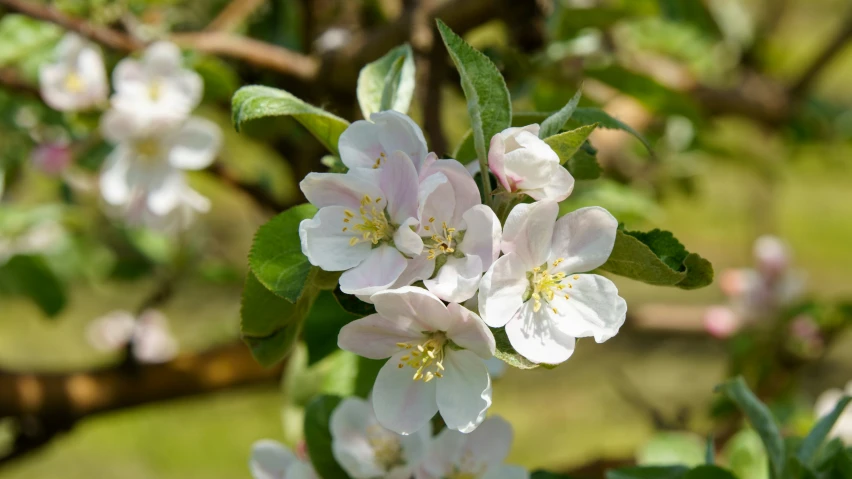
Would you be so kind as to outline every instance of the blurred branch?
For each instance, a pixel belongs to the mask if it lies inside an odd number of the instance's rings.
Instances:
[[[232,0],[210,23],[205,30],[210,31],[232,31],[238,27],[260,7],[266,3],[266,0]]]
[[[17,93],[22,93],[40,98],[40,93],[38,89],[27,82],[18,75],[18,73],[13,70],[6,68],[0,68],[0,85],[1,85]]]
[[[795,98],[800,98],[805,94],[822,71],[844,47],[852,37],[852,9],[850,9],[843,22],[840,29],[824,49],[803,72],[797,81],[790,87],[790,94]]]

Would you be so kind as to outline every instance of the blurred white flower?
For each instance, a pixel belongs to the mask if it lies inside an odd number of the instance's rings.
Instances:
[[[182,56],[179,48],[171,43],[162,41],[153,44],[146,49],[141,60],[127,58],[118,63],[113,72],[113,85],[116,93],[110,99],[114,115],[123,115],[127,117],[122,120],[126,127],[126,132],[137,138],[148,138],[152,135],[167,133],[187,119],[192,111],[200,102],[203,89],[203,81],[198,73],[182,67]]]
[[[836,389],[830,389],[822,393],[817,400],[815,406],[815,412],[816,416],[821,418],[831,412],[843,396],[852,396],[852,380],[846,384],[845,390]],[[830,432],[830,437],[840,438],[846,445],[852,445],[852,406],[847,406]]]
[[[339,465],[354,479],[388,478],[405,479],[410,478],[414,469],[419,463],[431,438],[431,424],[427,425],[419,431],[411,435],[403,436],[384,428],[378,421],[369,402],[355,397],[348,397],[341,402],[333,412],[330,419],[330,430],[332,437],[332,452]]]
[[[56,110],[65,111],[78,111],[97,107],[106,102],[109,89],[106,73],[100,48],[74,33],[67,33],[59,43],[56,50],[56,62],[41,66],[39,73],[40,90],[45,103]]]
[[[146,310],[137,319],[128,311],[116,310],[92,321],[87,327],[86,334],[89,343],[97,350],[108,352],[120,350],[133,341],[133,353],[136,360],[142,363],[157,363],[166,362],[174,358],[178,352],[178,346],[177,341],[170,331],[166,317],[157,310]]]
[[[314,47],[317,52],[321,54],[336,50],[348,44],[352,36],[351,32],[345,28],[335,27],[331,27],[323,32],[314,42]]]
[[[267,439],[258,441],[253,444],[249,466],[253,479],[320,479],[313,467],[308,460],[298,457],[282,444],[276,441]]]
[[[505,465],[504,462],[510,450],[513,438],[513,432],[510,424],[501,418],[495,416],[486,420],[474,431],[468,434],[463,434],[453,430],[445,429],[435,437],[421,466],[415,474],[416,479],[464,478],[469,479],[527,479],[529,475],[528,471],[519,466]]]
[[[581,208],[558,219],[558,205],[550,200],[529,204],[520,204],[511,211],[505,224],[501,249],[504,253],[483,276],[479,293],[479,307],[483,320],[491,327],[504,327],[514,349],[529,360],[537,363],[558,364],[568,359],[574,351],[576,338],[593,336],[600,344],[615,335],[625,320],[627,306],[614,284],[607,278],[593,274],[575,274],[593,270],[606,262],[613,248],[617,227],[617,220],[603,208],[593,207]]]
[[[371,359],[390,358],[379,372],[372,393],[373,408],[380,425],[400,434],[412,434],[424,428],[436,412],[440,412],[448,428],[465,432],[473,431],[482,421],[491,402],[491,382],[484,360],[493,356],[496,343],[491,332],[476,314],[455,303],[447,305],[425,289],[407,286],[402,288],[375,293],[372,297],[377,313],[347,324],[339,333],[338,344],[340,348]]]
[[[494,136],[491,140],[488,156],[489,168],[506,191],[524,193],[536,200],[546,200],[561,201],[567,198],[573,190],[575,179],[561,164],[558,156],[549,145],[538,137],[540,128],[537,123],[520,128],[511,127]]]

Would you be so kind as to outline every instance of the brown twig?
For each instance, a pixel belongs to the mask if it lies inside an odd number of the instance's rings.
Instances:
[[[261,6],[266,3],[266,0],[232,0],[208,25],[205,29],[207,31],[223,31],[228,32],[232,31],[238,27]]]
[[[800,98],[809,90],[813,83],[826,66],[827,66],[844,47],[852,37],[852,9],[849,10],[839,30],[823,50],[803,72],[797,81],[791,86],[789,91],[791,96],[796,99]]]
[[[0,68],[0,84],[13,91],[40,98],[40,93],[38,89],[21,78],[17,72],[8,68]]]

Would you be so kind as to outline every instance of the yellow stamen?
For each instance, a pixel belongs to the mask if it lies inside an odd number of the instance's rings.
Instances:
[[[393,228],[390,224],[384,210],[380,210],[376,205],[382,200],[381,196],[374,201],[369,195],[364,195],[360,203],[362,205],[359,209],[361,223],[353,225],[352,230],[361,233],[361,237],[353,236],[350,240],[350,245],[355,245],[361,242],[369,242],[375,245],[381,241],[392,238],[393,234]],[[355,216],[350,210],[344,210],[343,223],[350,223]]]
[[[406,365],[411,367],[416,370],[412,377],[414,381],[422,380],[427,383],[433,379],[442,377],[441,371],[445,369],[443,365],[444,355],[444,351],[447,341],[445,334],[441,332],[432,333],[432,334],[421,343],[417,344],[403,343],[397,343],[397,346],[405,350],[411,350],[411,353],[401,357],[398,366],[400,369]]]

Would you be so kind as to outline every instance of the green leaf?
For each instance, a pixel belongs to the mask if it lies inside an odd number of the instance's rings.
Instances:
[[[566,166],[569,171],[575,179],[584,180],[589,180],[598,178],[602,170],[595,157],[591,155],[575,155],[587,139],[597,126],[597,124],[593,124],[580,127],[576,129],[553,135],[548,137],[544,140],[558,155],[561,163]]]
[[[708,465],[700,465],[689,471],[681,479],[738,479],[731,472],[718,466]]]
[[[566,475],[555,473],[549,471],[541,470],[536,470],[529,475],[530,479],[571,479],[571,477]]]
[[[462,88],[466,97],[473,135],[475,149],[483,171],[485,171],[488,147],[493,136],[510,126],[512,113],[510,96],[505,81],[496,66],[483,54],[472,47],[456,34],[438,18],[437,26],[448,51],[460,75]],[[490,191],[490,183],[483,177],[483,185],[487,198]]]
[[[721,453],[727,462],[727,466],[734,472],[737,477],[752,479],[765,479],[769,477],[769,468],[768,457],[757,432],[750,428],[744,428],[735,434],[725,445]]]
[[[244,122],[256,119],[273,116],[291,116],[304,126],[312,134],[333,154],[339,155],[338,146],[338,140],[343,131],[349,126],[349,122],[322,109],[306,103],[288,92],[274,88],[256,85],[241,87],[234,95],[232,99],[232,121],[238,132]]]
[[[249,272],[243,291],[241,309],[241,334],[256,360],[264,366],[270,366],[285,358],[292,350],[299,337],[304,319],[316,297],[318,290],[312,285],[306,288],[296,302],[292,303],[268,291],[257,279],[253,273]]]
[[[0,21],[0,66],[7,66],[18,62],[38,53],[42,50],[49,48],[62,36],[63,30],[54,24],[37,20],[21,14],[5,14]]]
[[[654,434],[636,453],[637,464],[644,466],[663,466],[680,465],[688,467],[698,466],[704,463],[704,446],[702,437],[694,433],[682,431],[661,431]]]
[[[321,291],[318,296],[305,322],[303,337],[308,349],[308,364],[312,365],[337,350],[337,340],[340,329],[347,324],[362,316],[353,314],[345,310],[337,300],[331,291]]]
[[[349,313],[362,317],[376,313],[374,305],[365,302],[350,294],[343,293],[338,286],[334,291],[334,297],[343,309]]]
[[[0,265],[0,291],[21,295],[30,298],[42,311],[46,316],[51,317],[55,316],[65,307],[67,300],[64,285],[49,267],[41,256],[29,255],[17,255],[12,257],[4,264]]]
[[[783,439],[776,423],[768,407],[759,400],[752,392],[742,377],[737,377],[717,387],[717,391],[722,393],[738,405],[760,437],[769,458],[773,478],[779,479],[784,477],[785,448]]]
[[[250,268],[259,281],[270,291],[292,303],[301,295],[312,267],[307,258],[302,252],[299,234],[299,225],[302,220],[312,218],[318,210],[313,205],[303,204],[289,209],[273,218],[259,228],[255,235],[249,257]]]
[[[643,144],[652,156],[653,150],[648,140],[640,133],[628,125],[613,117],[599,108],[593,107],[578,107],[574,111],[570,118],[566,124],[561,125],[560,130],[572,126],[580,126],[594,124],[598,124],[598,128],[621,130],[631,134]],[[524,126],[529,124],[541,122],[553,114],[543,112],[517,112],[513,114],[512,122],[512,126]]]
[[[705,463],[709,465],[714,465],[716,461],[715,458],[715,446],[713,436],[711,433],[707,437],[705,448]]]
[[[645,467],[630,467],[607,471],[605,475],[605,479],[682,479],[688,470],[688,468],[681,466],[647,466]]]
[[[477,160],[477,155],[474,143],[472,131],[468,130],[464,135],[452,156],[453,158],[462,163],[465,164],[471,161]]]
[[[542,122],[540,127],[539,136],[543,140],[559,133],[568,120],[569,120],[576,109],[581,97],[581,92],[579,89],[572,98],[562,109],[548,117]]]
[[[656,229],[646,233],[618,231],[612,253],[601,269],[608,272],[654,285],[667,286],[675,286],[682,289],[694,289],[709,285],[713,279],[713,268],[709,262],[695,253],[689,253],[685,248],[670,232]]]
[[[414,93],[415,83],[415,66],[413,52],[409,44],[404,44],[393,49],[379,59],[364,66],[359,74],[356,92],[363,116],[367,120],[372,113],[391,109],[407,114]]]
[[[815,457],[820,447],[826,439],[834,425],[852,399],[852,397],[844,396],[836,405],[834,409],[827,415],[821,418],[809,433],[799,448],[797,456],[804,465],[813,465]]]
[[[316,397],[305,409],[304,436],[309,453],[310,459],[319,477],[326,479],[348,479],[349,477],[336,461],[332,452],[332,439],[330,431],[330,415],[343,399],[339,397],[327,395]]]
[[[495,338],[496,344],[496,348],[494,356],[512,366],[521,369],[533,369],[543,365],[541,365],[530,361],[515,350],[512,346],[508,338],[504,328],[490,328]]]

